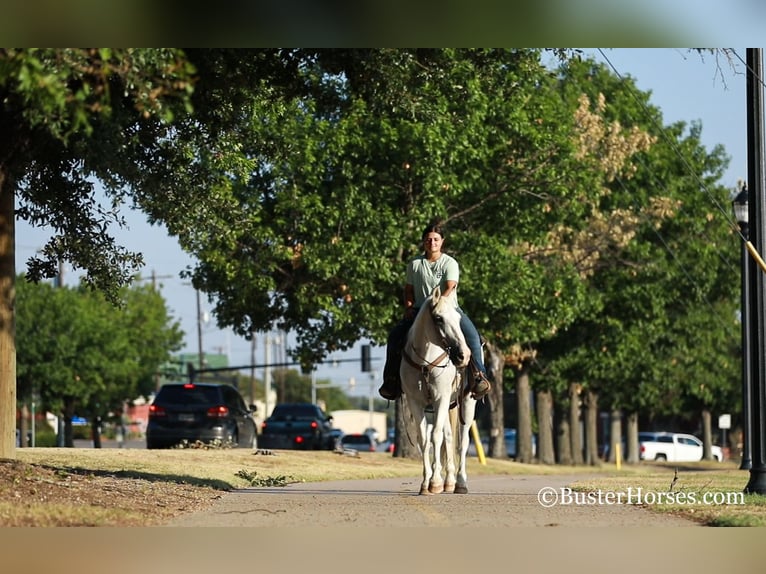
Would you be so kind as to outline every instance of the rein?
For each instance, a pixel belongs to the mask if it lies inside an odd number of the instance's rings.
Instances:
[[[411,349],[420,360],[426,363],[419,363],[412,359],[405,348],[402,354],[404,359],[413,367],[420,370],[424,376],[428,376],[431,371],[437,368],[445,369],[449,365],[450,347],[442,345],[445,350],[441,355],[432,361],[428,361],[423,357],[419,356],[415,350],[413,345],[410,345]],[[443,364],[439,364],[445,359],[448,360]]]
[[[434,368],[445,368],[449,365],[449,361],[443,364],[438,364],[446,358],[449,359],[449,352],[446,350],[438,357],[434,361],[428,362],[424,357],[418,357],[422,360],[427,362],[425,363],[419,363],[413,360],[406,351],[406,348],[403,353],[403,358],[412,366],[420,370],[424,375],[428,375]]]

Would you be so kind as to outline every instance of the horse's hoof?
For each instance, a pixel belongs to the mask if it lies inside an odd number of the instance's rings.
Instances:
[[[441,484],[437,485],[431,485],[428,490],[432,494],[441,494],[444,490],[444,486]]]
[[[421,487],[419,494],[422,495],[429,495],[429,496],[433,494],[427,487]]]
[[[457,485],[455,488],[454,493],[457,494],[466,494],[468,493],[468,489],[466,485]]]
[[[444,493],[454,493],[456,487],[455,483],[445,483],[444,488]]]

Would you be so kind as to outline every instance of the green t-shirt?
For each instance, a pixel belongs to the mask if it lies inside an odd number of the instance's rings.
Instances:
[[[446,281],[459,281],[459,266],[456,260],[443,252],[435,262],[431,263],[422,255],[416,257],[409,262],[406,273],[406,283],[414,286],[415,307],[420,307],[436,285],[440,285],[443,291],[446,287]],[[455,296],[455,302],[457,307],[457,296]]]

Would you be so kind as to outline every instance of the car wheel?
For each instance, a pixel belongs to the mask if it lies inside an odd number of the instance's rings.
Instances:
[[[667,461],[667,456],[664,454],[657,454],[655,458],[656,461]]]

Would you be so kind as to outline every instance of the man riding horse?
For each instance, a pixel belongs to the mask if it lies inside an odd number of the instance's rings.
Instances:
[[[459,264],[454,258],[442,252],[444,234],[441,225],[437,222],[427,225],[422,234],[424,252],[410,261],[407,267],[404,291],[404,318],[393,328],[388,337],[386,361],[383,374],[384,381],[378,392],[385,399],[394,400],[401,396],[402,390],[399,372],[403,346],[408,332],[420,307],[432,291],[435,286],[439,285],[443,296],[447,296],[457,289],[459,278]],[[481,341],[478,331],[470,319],[458,306],[457,308],[461,316],[460,326],[472,355],[469,368],[469,391],[477,401],[487,395],[491,387],[482,358]],[[457,297],[453,298],[457,306]]]

